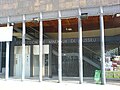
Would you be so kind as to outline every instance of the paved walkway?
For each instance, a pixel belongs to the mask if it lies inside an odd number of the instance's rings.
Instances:
[[[23,81],[15,79],[10,79],[6,81],[4,79],[0,79],[0,90],[29,90],[27,89],[32,90],[91,90],[89,89],[96,90],[119,90],[120,88],[120,86],[118,85],[113,85],[109,84],[103,85],[96,84],[84,83],[83,84],[73,83],[65,81],[61,83],[57,83],[52,81],[47,81],[39,82],[35,80],[27,80]]]
[[[105,85],[103,85],[95,84],[94,80],[91,78],[84,78],[84,82],[83,84],[79,84],[79,80],[78,82],[79,78],[78,77],[74,78],[76,77],[72,78],[74,77],[70,78],[72,77],[65,77],[64,76],[63,81],[62,83],[58,83],[57,84],[58,80],[57,81],[58,77],[48,78],[44,78],[44,81],[42,82],[38,82],[38,78],[30,78],[26,79],[23,81],[19,80],[21,79],[17,79],[14,77],[8,79],[10,80],[5,81],[4,77],[0,78],[0,90],[26,90],[24,89],[28,90],[26,89],[33,90],[90,90],[88,89],[97,90],[119,90],[120,88],[120,81],[119,79],[107,80],[107,84]]]

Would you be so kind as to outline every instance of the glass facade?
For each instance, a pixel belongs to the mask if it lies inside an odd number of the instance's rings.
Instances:
[[[105,70],[104,65],[105,57],[104,52],[105,48],[103,48],[105,44],[98,45],[102,42],[104,42],[104,29],[105,29],[119,27],[119,25],[117,21],[119,17],[113,17],[113,13],[114,14],[118,13],[120,9],[119,8],[120,0],[4,0],[0,0],[0,12],[1,10],[0,17],[0,23],[4,23],[8,22],[11,26],[13,22],[14,24],[14,37],[16,41],[20,40],[23,41],[20,45],[21,51],[20,55],[14,51],[14,46],[15,46],[12,42],[11,47],[11,49],[12,54],[10,56],[10,76],[18,76],[22,74],[22,79],[23,81],[26,77],[28,78],[36,76],[38,77],[39,75],[39,81],[42,81],[42,76],[48,77],[57,76],[58,76],[59,82],[63,81],[62,80],[62,74],[63,76],[74,77],[79,77],[79,80],[81,84],[83,81],[83,76],[85,77],[94,76],[94,72],[96,69],[100,69],[102,66],[102,81],[104,85],[105,83]],[[41,49],[44,44],[44,40],[48,40],[46,39],[53,40],[53,43],[48,42],[49,46],[49,50],[50,49],[48,53],[45,53],[46,48]],[[25,41],[31,41],[32,44],[29,45],[29,52],[31,53],[25,53],[26,50]],[[91,38],[99,38],[99,37],[100,35],[103,40],[97,43],[93,43],[93,42]],[[39,41],[40,40],[39,44],[40,44],[38,48],[37,48],[34,53],[34,45],[37,45],[31,40],[35,40]],[[95,51],[93,50],[99,51],[101,58],[97,56],[97,54],[92,52]],[[84,12],[88,15],[84,19],[77,16],[83,16]],[[83,45],[81,44],[82,42],[82,30],[83,32],[83,37],[89,39],[83,39]],[[117,22],[115,24],[107,22],[112,22],[112,20]],[[38,18],[38,20],[34,22],[35,18]],[[23,36],[21,35],[22,31],[24,31]],[[39,20],[39,12],[40,14],[40,23]],[[117,31],[114,35],[118,35]],[[9,67],[6,67],[6,72]],[[116,30],[112,29],[111,30],[115,32],[115,31]],[[115,36],[112,34],[108,36]],[[29,68],[26,69],[27,64]],[[26,37],[24,37],[24,34],[26,34]],[[105,23],[105,28],[104,27],[104,21]],[[94,61],[94,57],[95,59],[97,61]],[[25,70],[29,72],[26,73]],[[79,41],[74,41],[74,40],[78,40]],[[100,30],[101,31],[101,35],[100,34]],[[87,44],[84,42],[88,42]],[[103,16],[106,15],[107,13],[107,16]],[[101,47],[101,50],[97,50],[100,49]],[[117,6],[117,8],[114,7]],[[64,40],[64,42],[61,41]],[[13,49],[14,52],[12,52]],[[7,58],[6,61],[8,61]],[[99,7],[102,6],[104,7]],[[22,17],[23,14],[23,19]],[[69,41],[68,43],[66,42]],[[38,46],[38,41],[37,44]]]

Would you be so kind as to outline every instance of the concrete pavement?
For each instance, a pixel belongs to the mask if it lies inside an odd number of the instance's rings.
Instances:
[[[120,86],[118,85],[113,85],[109,84],[103,85],[95,84],[85,83],[81,84],[75,83],[64,82],[60,83],[53,82],[49,81],[51,82],[46,81],[40,82],[33,80],[34,81],[30,80],[27,80],[23,81],[19,80],[15,80],[11,79],[6,81],[4,79],[0,79],[0,90],[91,90],[89,89],[96,90],[119,90],[120,88]]]

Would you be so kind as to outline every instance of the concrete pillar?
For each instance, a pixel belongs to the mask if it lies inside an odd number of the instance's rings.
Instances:
[[[105,85],[106,83],[105,70],[105,49],[104,36],[104,22],[103,13],[103,9],[104,8],[100,7],[100,33],[101,37],[100,35],[101,39],[101,72],[102,70],[101,78],[102,84]]]
[[[83,82],[83,56],[82,43],[82,28],[81,15],[81,10],[79,9],[78,8],[79,12],[78,22],[78,26],[79,38],[79,83],[82,84]]]
[[[8,80],[9,76],[9,45],[10,47],[9,42],[8,40],[6,43],[6,67],[5,76],[5,80]],[[11,26],[8,24],[10,23],[9,18],[8,16],[8,20],[7,27]]]
[[[2,42],[0,42],[0,72],[2,72]]]
[[[42,17],[42,13],[40,13],[40,24],[39,27],[40,27],[39,31],[40,29],[39,34],[39,82],[42,82],[42,65],[43,61],[42,63],[43,59],[43,24]]]
[[[61,16],[61,12],[59,10],[58,15],[59,13],[58,24],[58,81],[59,83],[62,82],[62,29]]]
[[[25,15],[23,15],[23,19],[22,26],[23,30],[22,31],[22,76],[21,80],[23,81],[25,78],[25,36],[26,32],[25,19]]]

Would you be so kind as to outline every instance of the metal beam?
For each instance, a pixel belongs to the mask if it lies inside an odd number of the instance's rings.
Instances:
[[[104,25],[103,12],[103,7],[100,7],[100,27],[101,41],[101,69],[102,71],[101,78],[102,76],[101,80],[103,85],[106,84],[105,71],[105,49],[104,36]]]

